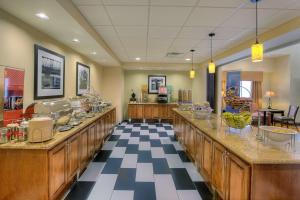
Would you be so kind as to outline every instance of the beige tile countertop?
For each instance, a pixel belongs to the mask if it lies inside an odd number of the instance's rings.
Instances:
[[[151,102],[130,102],[127,104],[132,105],[153,105],[151,104],[158,105],[175,105],[179,104],[175,102],[165,103]]]
[[[242,132],[235,132],[233,133],[228,131],[228,127],[223,123],[221,123],[221,118],[216,115],[212,115],[212,119],[208,120],[201,120],[193,118],[193,114],[189,111],[181,111],[177,109],[172,109],[195,127],[203,132],[214,140],[226,147],[229,151],[236,155],[250,164],[300,164],[300,138],[296,136],[296,145],[295,151],[275,144],[269,143],[264,143],[260,141],[256,140],[256,136],[258,129],[254,127],[248,127],[242,130]]]
[[[51,140],[39,143],[31,143],[26,141],[24,142],[10,142],[5,144],[1,144],[0,147],[0,152],[2,148],[3,149],[29,149],[46,150],[50,149],[54,147],[60,143],[64,141],[81,130],[85,128],[100,118],[104,115],[109,112],[115,108],[116,107],[110,107],[106,108],[103,112],[100,113],[96,113],[94,117],[85,119],[81,124],[75,127],[68,131],[62,132],[57,132]]]

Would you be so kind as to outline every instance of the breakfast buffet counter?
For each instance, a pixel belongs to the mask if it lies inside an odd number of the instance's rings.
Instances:
[[[35,200],[49,200],[60,199],[84,170],[95,155],[101,148],[106,139],[112,131],[116,121],[116,107],[110,107],[103,112],[95,115],[95,117],[87,119],[77,127],[65,132],[57,133],[52,140],[42,143],[29,143],[25,142],[19,143],[12,143],[0,145],[0,153],[1,163],[0,178],[1,182],[0,193],[0,200],[22,200],[26,199]]]
[[[225,125],[221,125],[221,119],[214,114],[210,120],[201,120],[193,118],[193,114],[189,111],[181,111],[177,109],[173,109],[174,115],[174,130],[177,138],[197,167],[199,171],[216,196],[222,199],[256,199],[298,199],[300,195],[300,191],[298,187],[300,184],[300,146],[299,141],[296,141],[296,151],[281,148],[260,142],[256,140],[257,128],[247,128],[241,132],[228,133],[228,129]]]

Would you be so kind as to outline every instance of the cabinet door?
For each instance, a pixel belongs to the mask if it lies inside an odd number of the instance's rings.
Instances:
[[[135,119],[136,117],[136,105],[130,105],[129,103],[128,108],[128,118],[131,119]]]
[[[56,199],[56,198],[64,188],[67,182],[67,147],[66,143],[62,143],[50,151],[49,152],[49,195],[50,199]]]
[[[233,200],[240,199],[247,200],[249,199],[249,195],[250,189],[249,190],[250,184],[250,166],[241,160],[237,157],[231,154],[230,153],[227,157],[228,161],[227,168],[227,184],[228,186],[226,194],[226,199],[229,200]]]
[[[152,119],[152,106],[150,105],[144,105],[144,118],[147,119]]]
[[[202,162],[202,173],[205,177],[208,182],[212,181],[211,180],[212,161],[212,141],[209,137],[204,134],[203,135],[203,143],[202,147],[203,151]]]
[[[88,136],[89,134],[88,141],[88,148],[89,158],[92,158],[94,154],[95,150],[95,146],[96,126],[94,123],[93,126],[92,124],[89,128],[89,131]]]
[[[85,130],[81,131],[80,136],[80,150],[81,148],[80,155],[80,166],[81,170],[85,168],[87,164],[88,160],[88,129],[83,129]]]
[[[79,169],[80,157],[80,153],[79,148],[80,150],[80,135],[78,134],[74,135],[76,136],[71,137],[68,141],[68,180],[71,180],[76,174]]]
[[[102,127],[102,123],[101,119],[97,121],[96,131],[96,135],[95,148],[97,150],[101,148],[102,142],[102,130],[100,129],[102,129],[101,125]]]
[[[159,114],[158,112],[158,117],[162,119],[167,119],[168,117],[168,106],[166,105],[158,105],[158,110]]]
[[[222,199],[225,199],[226,172],[226,149],[221,145],[215,142],[213,144],[213,152],[212,171],[212,183],[218,193]]]
[[[160,105],[153,105],[151,106],[152,110],[152,119],[155,119],[160,118],[159,113],[159,109]]]
[[[173,108],[176,108],[178,106],[176,105],[168,105],[167,114],[167,118],[169,119],[173,119],[173,114],[174,116],[173,112]]]
[[[144,106],[142,105],[137,105],[136,108],[136,118],[139,119],[143,119],[144,115]]]
[[[184,122],[184,126],[183,139],[183,143],[186,149],[189,150],[188,147],[188,142],[190,130],[190,124],[189,126],[188,122],[184,121],[183,124]]]
[[[197,130],[196,129],[195,148],[195,163],[198,169],[201,169],[202,167],[202,155],[203,157],[202,152],[202,137],[203,137],[201,132]]]
[[[189,136],[189,150],[192,158],[195,160],[195,143],[196,133],[196,129],[192,126],[191,125]]]

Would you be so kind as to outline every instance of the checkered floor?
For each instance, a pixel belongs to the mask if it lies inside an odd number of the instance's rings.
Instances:
[[[91,163],[67,196],[66,199],[71,200],[82,200],[86,199],[95,200],[170,200],[189,200],[212,199],[212,196],[195,167],[188,158],[180,145],[174,138],[174,132],[170,124],[129,123],[125,122],[115,128],[115,131],[99,153]]]

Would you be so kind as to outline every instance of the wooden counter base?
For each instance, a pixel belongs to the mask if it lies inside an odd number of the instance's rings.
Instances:
[[[10,146],[8,149],[0,148],[1,167],[0,174],[1,185],[0,188],[0,200],[50,200],[62,198],[61,197],[71,184],[86,167],[93,158],[95,154],[101,147],[106,137],[110,134],[112,129],[116,122],[116,112],[115,108],[112,108],[104,114],[100,116],[87,126],[64,140],[51,149],[44,148],[38,149],[22,149],[18,148],[14,149]]]

